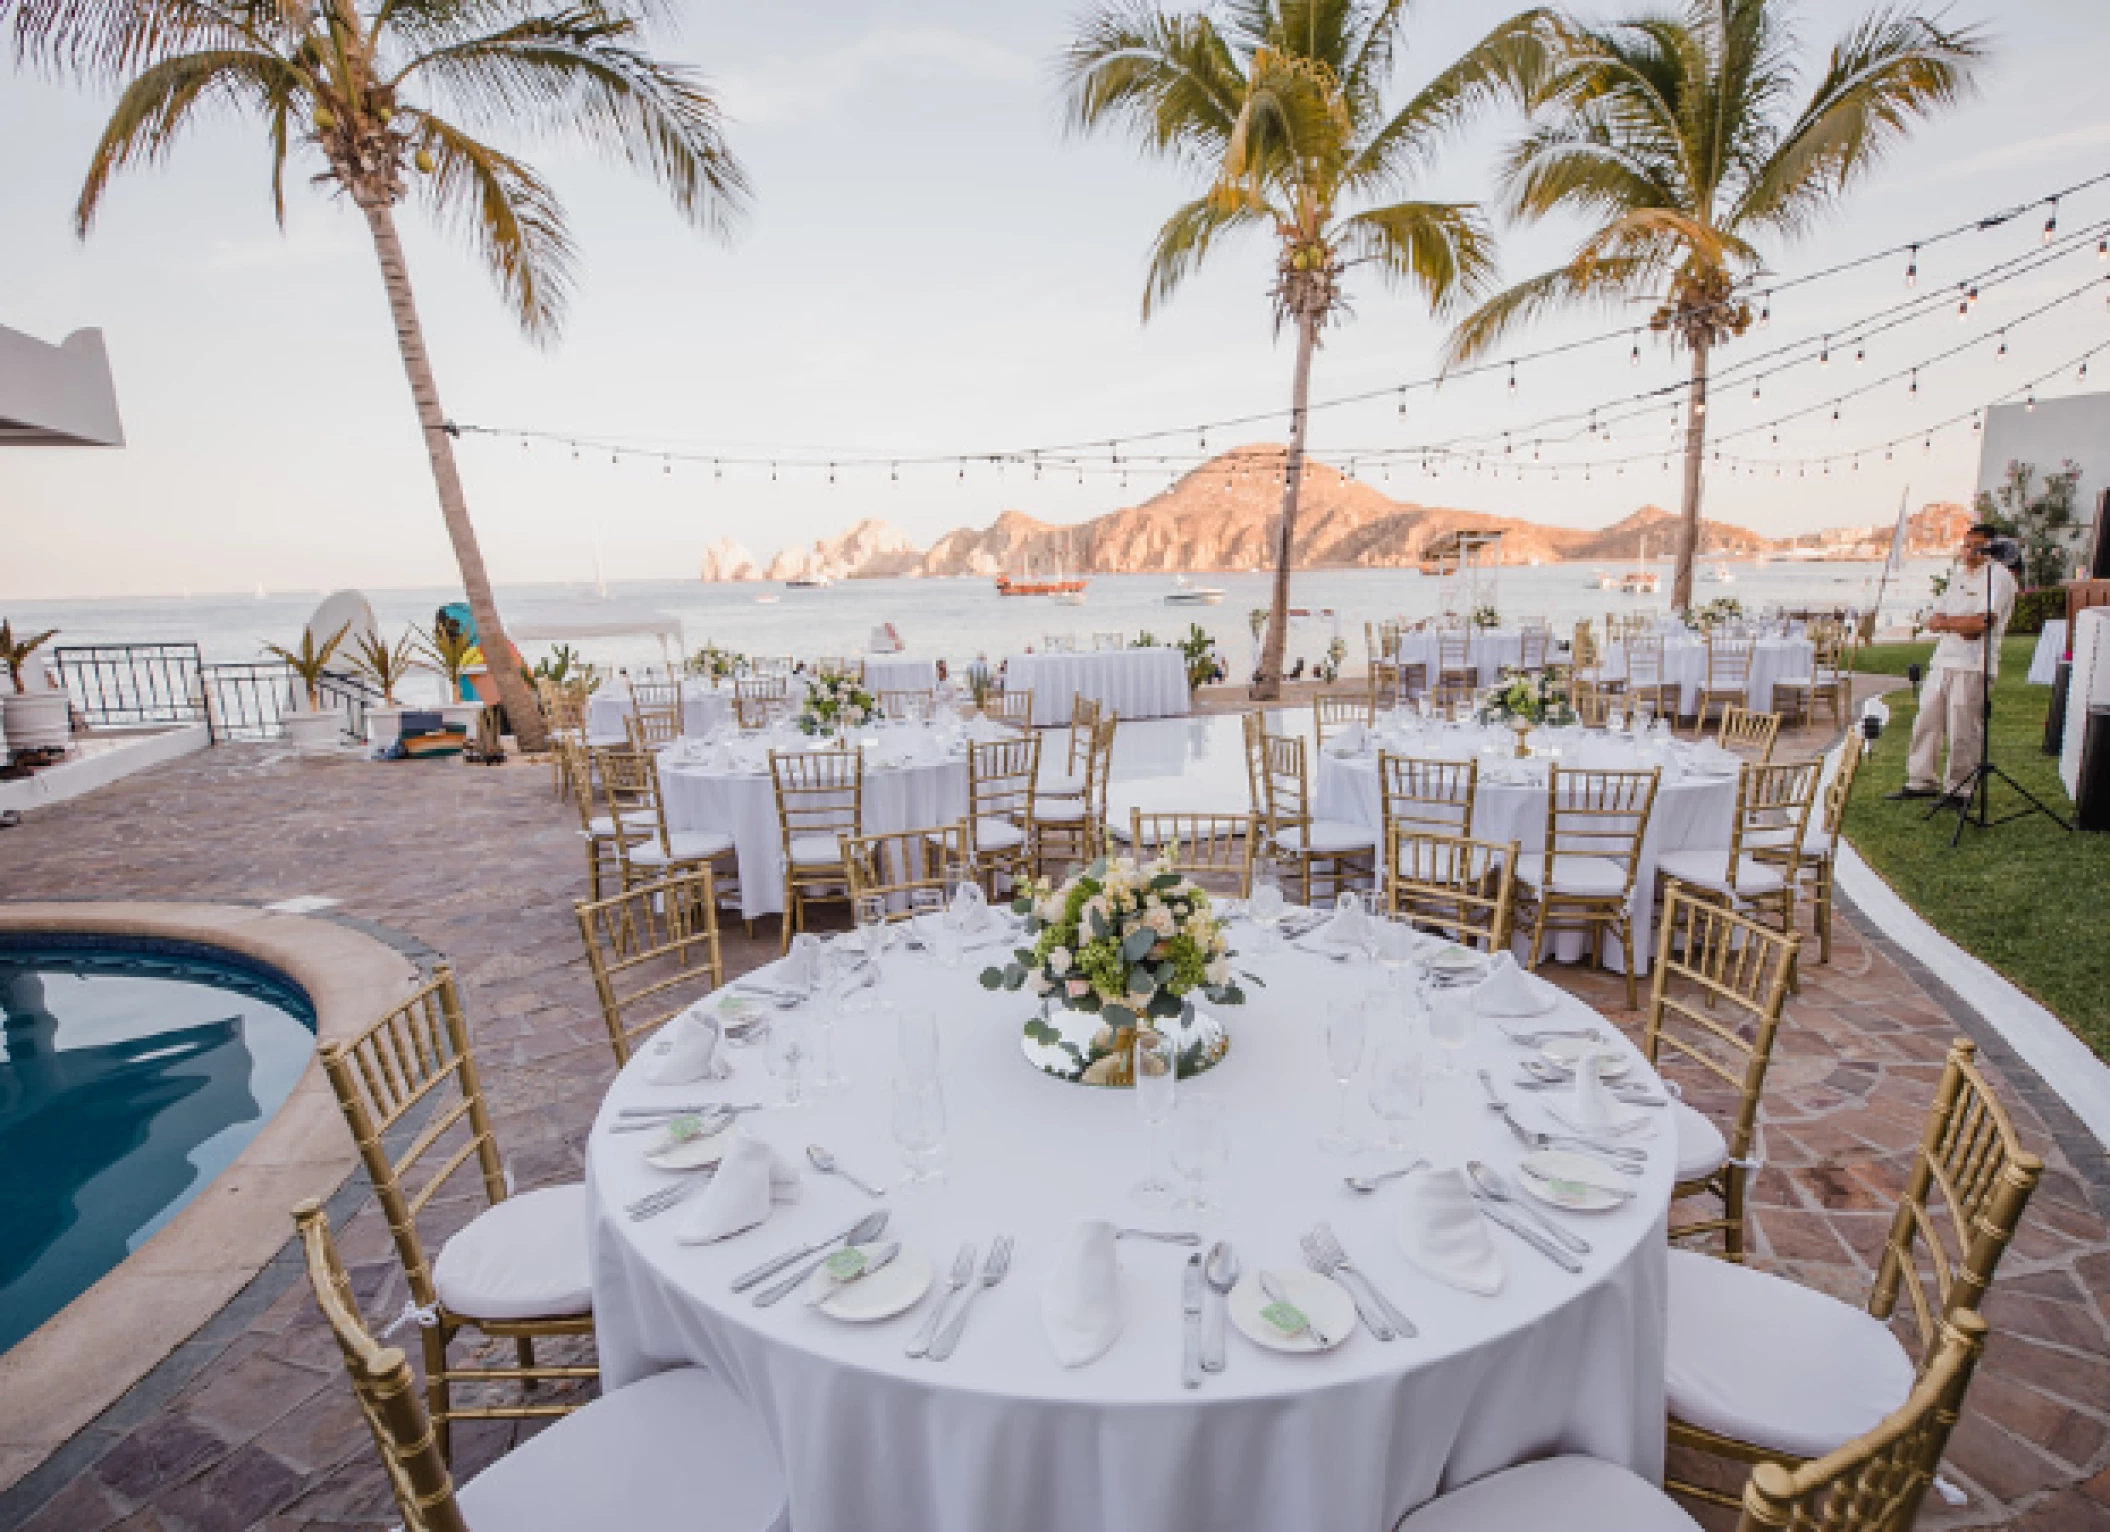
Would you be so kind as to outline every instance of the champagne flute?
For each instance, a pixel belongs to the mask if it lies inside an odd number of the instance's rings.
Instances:
[[[1131,1200],[1151,1209],[1165,1209],[1173,1204],[1175,1191],[1157,1172],[1159,1134],[1174,1110],[1177,1091],[1177,1048],[1171,1035],[1138,1026],[1134,1031],[1132,1064],[1133,1090],[1140,1113],[1149,1132],[1147,1158],[1150,1168],[1145,1177],[1130,1189]]]
[[[1255,864],[1253,886],[1247,902],[1248,913],[1255,923],[1260,938],[1256,945],[1262,952],[1272,952],[1279,946],[1279,922],[1284,911],[1284,898],[1272,857],[1264,857]]]
[[[814,1068],[811,1087],[815,1095],[835,1095],[847,1090],[850,1082],[838,1069],[835,1029],[838,1014],[847,1008],[848,995],[858,986],[856,958],[845,943],[837,942],[819,948],[817,954],[817,987],[824,989],[824,1003],[818,1008],[818,1035],[810,1054]]]
[[[1382,1145],[1390,1154],[1411,1155],[1414,1146],[1408,1134],[1411,1125],[1420,1113],[1423,1102],[1423,1073],[1421,1049],[1406,1027],[1387,1028],[1380,1040],[1369,1070],[1368,1099],[1373,1110],[1387,1125]]]
[[[943,1183],[946,1178],[940,1157],[947,1127],[947,1117],[942,1088],[935,1077],[921,1078],[905,1073],[895,1075],[892,1086],[891,1131],[908,1171],[900,1184],[906,1188],[921,1188]]]
[[[1431,997],[1428,1012],[1429,1037],[1443,1050],[1443,1063],[1437,1073],[1446,1078],[1456,1077],[1460,1072],[1456,1056],[1470,1043],[1473,1034],[1474,1020],[1469,990],[1439,992]]]
[[[901,1075],[919,1079],[934,1079],[938,1076],[940,1043],[936,1012],[924,1006],[904,1006],[894,1012],[898,1071]]]
[[[918,888],[910,892],[911,927],[917,940],[925,953],[934,957],[939,956],[939,935],[944,922],[945,906],[943,893],[937,888]]]
[[[804,1071],[811,1057],[811,1045],[806,1023],[790,1011],[778,1013],[770,1028],[766,1046],[765,1062],[768,1073],[782,1083],[783,1095],[780,1105],[785,1110],[800,1110],[808,1104],[804,1091]]]
[[[1327,1154],[1354,1155],[1363,1145],[1349,1124],[1350,1092],[1356,1075],[1360,1071],[1373,1022],[1379,1019],[1380,1007],[1375,997],[1367,997],[1359,1002],[1330,1008],[1326,1031],[1329,1068],[1339,1092],[1334,1130],[1320,1139],[1318,1147]]]
[[[1218,1210],[1208,1197],[1209,1183],[1224,1168],[1228,1158],[1228,1139],[1222,1102],[1216,1097],[1187,1094],[1177,1103],[1172,1119],[1172,1155],[1175,1168],[1189,1184],[1189,1193],[1178,1204],[1203,1219]]]

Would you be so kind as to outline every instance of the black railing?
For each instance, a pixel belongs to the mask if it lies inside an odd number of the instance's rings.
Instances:
[[[205,722],[213,741],[270,739],[284,733],[282,718],[299,694],[300,685],[290,666],[281,661],[204,664],[196,643],[70,646],[53,651],[76,717],[91,728]],[[364,738],[367,709],[382,700],[379,691],[355,675],[326,671],[318,687],[324,706],[344,708],[349,734]]]
[[[202,685],[213,741],[271,739],[284,733],[283,717],[301,696],[302,685],[288,664],[278,661],[219,663],[203,667]],[[324,707],[344,709],[348,734],[364,739],[367,709],[381,701],[380,692],[354,675],[325,671],[317,689]]]

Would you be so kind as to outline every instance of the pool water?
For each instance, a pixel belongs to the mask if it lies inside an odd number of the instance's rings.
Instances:
[[[304,993],[277,972],[230,953],[199,945],[158,940],[40,935],[0,937],[0,1353],[4,1353],[135,1250],[226,1168],[273,1115],[297,1082],[315,1046],[314,1013]]]

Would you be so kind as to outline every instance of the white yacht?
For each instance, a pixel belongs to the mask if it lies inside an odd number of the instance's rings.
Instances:
[[[1195,585],[1183,575],[1174,575],[1174,589],[1166,594],[1163,599],[1167,605],[1220,605],[1226,594],[1221,588]]]

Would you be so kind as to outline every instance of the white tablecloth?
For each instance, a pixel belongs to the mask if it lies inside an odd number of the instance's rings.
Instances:
[[[1811,679],[1814,672],[1814,645],[1806,638],[1770,638],[1756,640],[1747,677],[1746,706],[1757,711],[1771,711],[1774,683],[1792,678]],[[1664,643],[1664,679],[1678,683],[1681,689],[1681,716],[1691,716],[1696,710],[1698,692],[1707,675],[1707,652],[1705,644],[1696,638],[1667,638]],[[1605,645],[1603,668],[1607,680],[1626,678],[1626,645],[1622,642]]]
[[[765,1310],[728,1291],[733,1276],[787,1249],[840,1230],[875,1204],[842,1181],[802,1170],[803,1194],[757,1230],[710,1247],[676,1243],[677,1213],[633,1224],[620,1207],[668,1178],[641,1163],[638,1136],[606,1133],[618,1107],[695,1098],[698,1088],[651,1087],[635,1063],[613,1087],[588,1145],[596,1341],[606,1388],[681,1364],[708,1365],[757,1411],[780,1455],[798,1532],[1163,1532],[1175,1528],[1228,1532],[1379,1531],[1436,1494],[1528,1458],[1579,1452],[1660,1477],[1670,1140],[1659,1131],[1635,1201],[1604,1215],[1558,1215],[1596,1247],[1572,1277],[1502,1230],[1489,1229],[1508,1275],[1497,1297],[1473,1296],[1420,1275],[1394,1241],[1398,1183],[1367,1199],[1344,1191],[1339,1176],[1378,1157],[1329,1158],[1315,1148],[1335,1109],[1321,1029],[1327,1009],[1365,991],[1368,970],[1294,952],[1271,962],[1251,1004],[1228,1015],[1233,1047],[1208,1077],[1180,1086],[1226,1102],[1233,1141],[1209,1234],[1233,1240],[1246,1267],[1297,1265],[1297,1235],[1323,1218],[1421,1334],[1383,1345],[1361,1330],[1329,1357],[1279,1356],[1227,1334],[1228,1369],[1193,1392],[1180,1386],[1179,1247],[1128,1240],[1118,1246],[1125,1332],[1087,1368],[1061,1369],[1040,1329],[1040,1296],[1063,1237],[1080,1218],[1150,1224],[1126,1193],[1152,1161],[1132,1096],[1043,1077],[1019,1053],[1026,1001],[981,990],[973,963],[952,972],[896,951],[882,995],[932,1007],[939,1025],[949,1126],[950,1185],[888,1196],[888,1232],[944,1270],[960,1241],[1017,1240],[1009,1278],[980,1296],[955,1356],[941,1365],[902,1352],[931,1299],[889,1324],[840,1325],[792,1299]],[[892,1180],[900,1163],[888,1131],[894,1030],[881,1014],[842,1017],[835,1040],[852,1089],[799,1113],[763,1112],[749,1130],[791,1157],[820,1142],[857,1174]],[[1465,1074],[1438,1095],[1421,1130],[1425,1148],[1455,1160],[1469,1153],[1512,1171],[1520,1152]],[[724,1100],[777,1100],[779,1095],[755,1050],[737,1050]],[[1510,1080],[1516,1050],[1483,1028],[1464,1060]],[[1566,996],[1548,1023],[1570,1027],[1595,1015]],[[1550,1126],[1541,1100],[1515,1092],[1521,1120]]]
[[[1403,736],[1385,748],[1399,755],[1462,761],[1491,742],[1498,753],[1482,757],[1471,835],[1497,843],[1517,839],[1524,854],[1544,851],[1549,797],[1548,762],[1513,760],[1513,734],[1465,726]],[[1646,973],[1654,952],[1653,919],[1656,858],[1668,851],[1719,845],[1726,860],[1735,815],[1736,777],[1687,775],[1674,763],[1685,747],[1673,744],[1672,764],[1666,765],[1642,844],[1633,897],[1633,927],[1639,951],[1636,973]],[[1319,818],[1342,820],[1382,830],[1382,805],[1375,750],[1346,760],[1320,751],[1313,813]],[[1562,766],[1630,770],[1650,766],[1627,740],[1575,734],[1563,745]],[[1607,962],[1623,969],[1626,963],[1615,938],[1606,938]],[[1522,785],[1491,780],[1490,774],[1529,773],[1529,782]],[[1570,939],[1556,955],[1571,960],[1582,954],[1582,944]]]
[[[1518,667],[1522,658],[1522,633],[1518,630],[1477,630],[1468,635],[1468,663],[1475,670],[1477,684],[1492,684],[1504,669]],[[1441,634],[1425,631],[1402,634],[1396,653],[1401,664],[1423,664],[1430,685],[1434,685],[1439,673]],[[1549,635],[1547,652],[1549,662],[1555,657],[1555,643]]]
[[[901,654],[884,654],[863,656],[865,686],[875,694],[881,691],[934,691],[937,685],[936,664],[934,659]]]
[[[2063,619],[2046,620],[2034,650],[2027,676],[2028,683],[2034,685],[2053,685],[2057,677],[2057,667],[2065,652],[2067,621]]]
[[[1125,719],[1186,715],[1191,708],[1183,655],[1177,649],[1161,646],[1148,648],[1072,653],[1013,654],[1006,661],[1005,685],[1008,690],[1030,690],[1034,697],[1033,719],[1036,725],[1067,725],[1075,694],[1096,700]]]
[[[684,733],[692,737],[703,737],[718,725],[731,721],[734,714],[734,694],[730,689],[718,690],[702,679],[685,680],[681,686]],[[587,719],[588,742],[594,745],[627,743],[625,720],[633,711],[633,696],[620,681],[603,685],[589,700]]]
[[[662,754],[659,773],[671,831],[711,830],[732,836],[738,859],[743,919],[783,912],[784,857],[772,778],[766,766],[767,741],[756,738],[737,747],[758,764],[754,770],[713,769]],[[867,752],[862,805],[863,829],[870,834],[955,823],[964,817],[968,800],[965,759],[941,752],[930,729],[890,726],[875,732],[881,743]],[[879,763],[911,748],[918,753],[915,763],[903,767]]]

